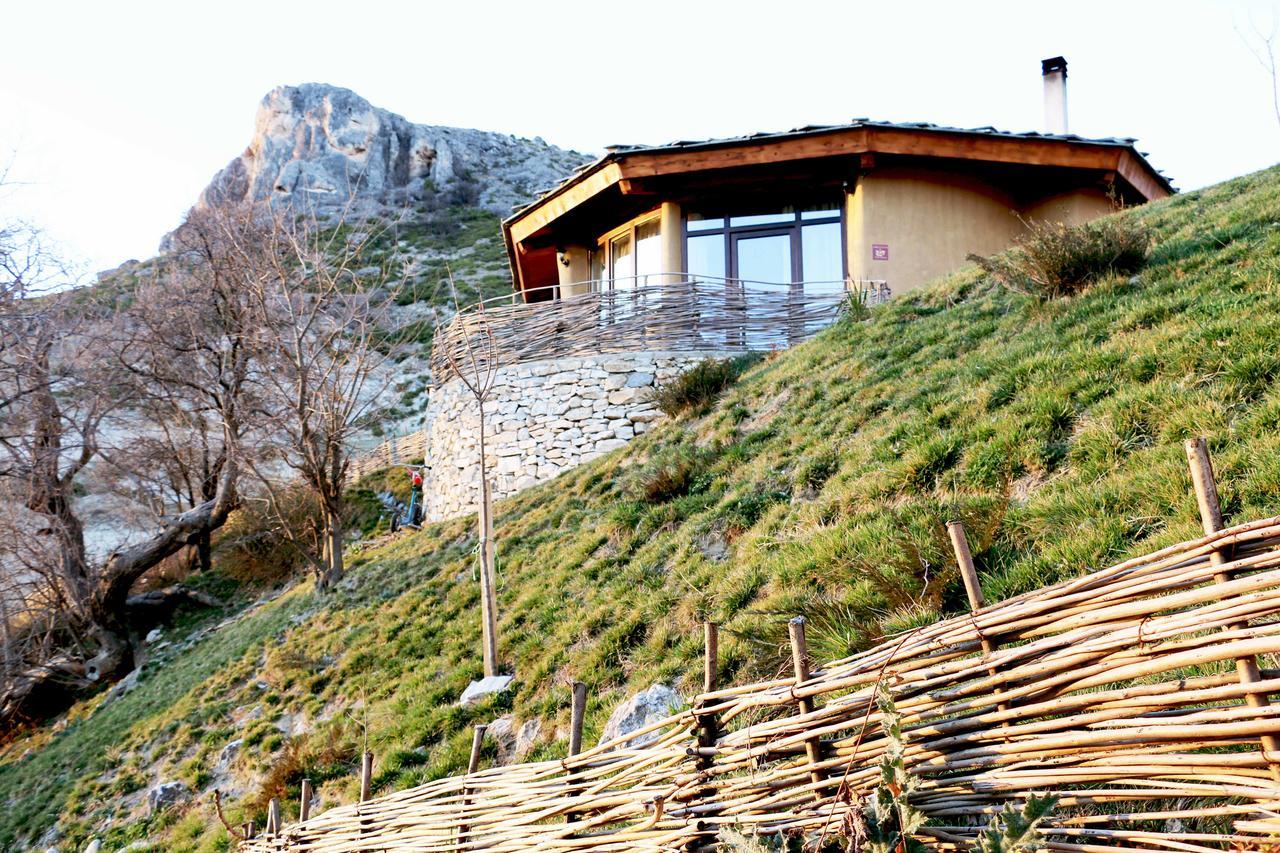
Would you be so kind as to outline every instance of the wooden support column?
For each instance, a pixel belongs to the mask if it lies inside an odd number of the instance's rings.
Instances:
[[[268,814],[265,831],[268,836],[274,836],[280,832],[280,804],[278,798],[270,798],[268,808]]]
[[[312,785],[309,779],[302,779],[301,786],[299,812],[299,822],[304,822],[308,820],[310,816],[311,802],[313,793],[312,790]]]
[[[245,840],[250,840],[254,839],[256,835],[254,823],[251,821],[243,824],[242,828],[244,834]]]
[[[795,617],[789,621],[788,627],[791,646],[794,674],[797,687],[810,678],[810,664],[805,633],[805,617]],[[820,739],[815,737],[805,741],[805,749],[810,768],[810,781],[816,784],[824,781],[824,777],[817,765],[822,761],[822,755]],[[806,697],[797,697],[797,704],[800,714],[810,714],[814,709],[813,700]],[[815,799],[821,800],[823,796],[821,788],[815,788],[814,793]]]
[[[485,678],[498,675],[497,637],[496,590],[492,514],[492,485],[485,474],[482,478],[482,496],[479,521],[480,533],[480,567],[482,619],[483,663]]]
[[[1185,450],[1204,532],[1207,536],[1220,531],[1224,528],[1220,501],[1214,473],[1205,437],[1186,440]],[[1273,779],[1280,783],[1280,737],[1269,733],[1260,738],[1264,758],[1268,762]],[[1235,663],[1239,682],[1246,687],[1261,680],[1256,658],[1250,656],[1236,659]],[[1270,704],[1268,694],[1261,692],[1249,692],[1245,696],[1248,706],[1255,708],[1267,708]],[[1210,555],[1212,566],[1219,567],[1228,562],[1228,556],[1219,548]],[[1225,583],[1232,579],[1228,569],[1214,572],[1215,583]],[[1247,629],[1249,623],[1245,620],[1228,626],[1227,630]]]
[[[947,522],[947,529],[972,612],[976,612],[985,607],[985,601],[963,524],[958,521]],[[997,645],[988,638],[980,634],[980,642],[984,657],[989,656],[997,649]],[[1007,711],[1010,706],[1008,702],[999,702],[996,707],[1000,711]],[[991,667],[987,672],[992,676],[997,675],[997,668]]]

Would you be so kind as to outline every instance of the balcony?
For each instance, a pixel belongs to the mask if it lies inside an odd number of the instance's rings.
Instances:
[[[558,286],[525,292],[540,301],[519,302],[516,295],[487,300],[461,309],[434,338],[430,366],[436,386],[445,383],[458,369],[465,375],[481,375],[511,365],[564,358],[649,351],[703,352],[717,356],[786,348],[811,338],[836,320],[854,302],[869,305],[885,301],[891,295],[887,283],[876,279],[782,284],[668,274],[656,274],[626,279],[614,279],[609,287],[593,281],[572,287],[581,293],[561,299]]]

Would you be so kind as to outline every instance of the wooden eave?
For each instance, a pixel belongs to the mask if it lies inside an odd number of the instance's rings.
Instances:
[[[917,157],[1057,167],[1116,173],[1148,201],[1172,194],[1168,183],[1127,144],[1046,137],[1024,137],[991,133],[871,126],[863,126],[817,133],[775,137],[754,141],[730,140],[702,145],[616,152],[503,223],[510,248],[543,229],[570,210],[616,184],[623,195],[643,191],[647,178],[793,161],[866,154],[905,155]]]

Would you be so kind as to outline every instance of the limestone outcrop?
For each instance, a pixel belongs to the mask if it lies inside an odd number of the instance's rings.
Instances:
[[[417,124],[376,106],[351,90],[317,82],[279,87],[266,94],[258,108],[253,136],[246,150],[215,175],[196,205],[247,200],[285,202],[305,211],[341,208],[351,203],[359,214],[375,213],[379,207],[434,200],[474,205],[504,216],[514,206],[531,200],[538,190],[552,186],[589,158],[581,154],[557,148],[539,138],[529,139],[494,132]]]

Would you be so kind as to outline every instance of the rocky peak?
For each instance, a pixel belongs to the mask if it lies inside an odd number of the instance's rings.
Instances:
[[[198,205],[247,200],[287,202],[304,209],[344,206],[352,199],[363,214],[378,206],[397,206],[445,193],[449,198],[502,214],[531,199],[536,191],[556,183],[589,158],[549,145],[539,138],[530,140],[493,132],[414,124],[401,116],[375,106],[349,89],[309,82],[298,86],[280,86],[268,93],[258,107],[253,138],[245,151],[217,174],[201,195]]]

